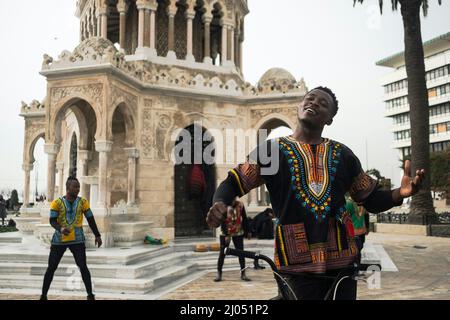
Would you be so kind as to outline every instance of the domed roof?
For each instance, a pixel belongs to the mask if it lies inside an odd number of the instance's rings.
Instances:
[[[261,78],[258,83],[258,87],[263,87],[269,85],[279,85],[283,83],[296,84],[297,82],[294,76],[288,71],[284,69],[280,68],[273,68],[269,70],[261,77]]]
[[[285,93],[295,91],[298,89],[298,84],[296,80],[292,74],[286,70],[281,68],[274,68],[267,71],[261,78],[257,85],[257,91],[261,94],[270,94]]]

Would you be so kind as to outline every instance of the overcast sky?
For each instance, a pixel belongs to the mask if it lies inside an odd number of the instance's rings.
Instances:
[[[250,13],[246,19],[246,37],[244,47],[244,74],[247,81],[255,85],[266,70],[275,67],[285,68],[298,79],[303,77],[310,88],[323,84],[334,90],[340,102],[340,110],[332,126],[325,131],[325,135],[349,146],[361,160],[363,167],[376,168],[384,175],[393,179],[393,183],[398,185],[400,177],[398,155],[391,147],[394,135],[390,132],[391,120],[384,118],[383,92],[379,80],[390,69],[375,66],[376,61],[403,50],[403,27],[400,12],[391,12],[390,1],[386,1],[384,15],[380,16],[376,0],[366,0],[364,5],[352,6],[353,0],[249,0]],[[43,54],[47,53],[56,58],[64,50],[73,50],[79,42],[79,20],[74,16],[76,0],[23,0],[19,1],[0,1],[0,35],[1,51],[0,68],[2,72],[0,92],[0,189],[15,188],[22,191],[23,181],[22,161],[24,120],[19,115],[22,100],[28,103],[35,99],[41,100],[46,96],[46,80],[39,74]],[[443,1],[443,5],[439,7],[436,0],[429,0],[430,6],[428,17],[422,19],[422,32],[424,41],[450,31],[450,1]],[[39,189],[44,191],[46,182],[46,158],[41,140],[36,147],[35,156],[39,164]],[[31,189],[35,188],[33,171]]]

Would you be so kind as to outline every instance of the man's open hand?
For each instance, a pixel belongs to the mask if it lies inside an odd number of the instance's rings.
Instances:
[[[422,186],[423,181],[425,177],[425,170],[422,169],[416,170],[414,178],[411,177],[411,161],[407,160],[405,163],[404,174],[401,181],[401,186],[399,190],[400,196],[404,198],[410,197],[418,193]]]

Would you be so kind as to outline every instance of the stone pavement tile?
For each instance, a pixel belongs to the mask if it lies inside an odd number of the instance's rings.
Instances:
[[[247,282],[240,280],[240,270],[228,271],[224,270],[223,275],[223,281],[218,283],[213,281],[216,276],[216,272],[212,272],[207,274],[203,277],[192,282],[161,298],[163,300],[181,300],[185,299],[196,300],[267,300],[274,297],[278,294],[277,286],[273,274],[269,269],[261,270],[247,269],[246,274],[253,281]]]
[[[381,290],[369,290],[366,284],[361,281],[358,284],[358,299],[365,300],[386,300],[425,299],[450,300],[450,238],[444,238],[395,235],[372,233],[367,237],[367,241],[382,245],[400,272],[384,272],[381,276]],[[251,299],[266,300],[277,295],[277,287],[272,273],[269,269],[261,270],[256,270],[249,268],[246,274],[254,281],[248,282],[240,281],[239,270],[224,271],[223,276],[224,281],[217,283],[213,281],[217,272],[212,272],[183,286],[164,296],[160,299],[171,300],[245,300]],[[21,299],[32,300],[40,298],[35,295],[5,294],[0,293],[0,299],[14,300]],[[49,299],[68,300],[84,300],[84,297],[56,296],[50,296]],[[416,245],[423,246],[427,249],[414,249]]]
[[[450,265],[448,260],[450,256],[450,238],[445,238],[396,235],[373,233],[367,237],[367,241],[382,245],[400,272],[384,272],[381,276],[381,290],[369,290],[366,284],[361,281],[358,284],[358,299],[365,300],[437,299],[442,300],[450,300],[450,287],[449,283]],[[267,270],[249,273],[252,277],[254,286],[249,287],[238,279],[239,271],[224,272],[225,281],[218,284],[213,282],[216,273],[211,273],[163,297],[162,299],[205,299],[209,300],[220,299],[259,299],[264,300],[275,296],[277,292],[276,284],[272,274]],[[426,247],[426,249],[414,249],[417,245]],[[230,292],[234,293],[230,297]]]
[[[8,294],[0,293],[0,300],[39,300],[39,295],[16,294]],[[86,297],[76,296],[63,296],[49,295],[48,298],[50,300],[86,300]],[[97,300],[106,300],[108,299],[103,299],[97,298]]]

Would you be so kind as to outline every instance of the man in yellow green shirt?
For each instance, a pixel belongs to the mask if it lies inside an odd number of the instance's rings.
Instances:
[[[67,194],[61,197],[52,202],[50,208],[50,224],[55,230],[51,243],[51,247],[49,259],[49,264],[44,279],[42,291],[41,300],[47,300],[47,294],[51,284],[55,272],[66,250],[69,249],[72,253],[76,263],[79,268],[86,288],[88,300],[96,300],[92,290],[91,276],[87,266],[86,255],[85,236],[83,230],[83,218],[86,217],[87,221],[95,236],[95,243],[99,248],[102,244],[102,240],[95,221],[94,217],[87,200],[78,196],[80,189],[80,183],[76,178],[70,177],[66,183]]]

